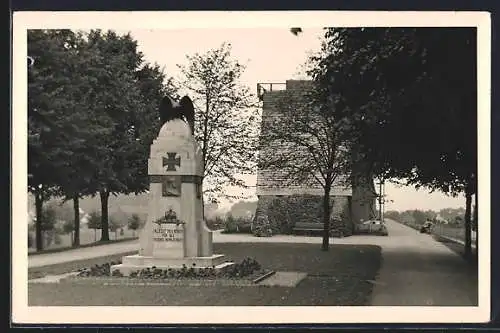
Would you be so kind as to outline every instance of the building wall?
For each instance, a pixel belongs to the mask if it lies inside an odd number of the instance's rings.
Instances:
[[[269,225],[274,233],[291,233],[295,223],[302,221],[321,223],[322,201],[323,189],[318,185],[314,186],[298,183],[284,185],[283,174],[277,171],[259,170],[257,176],[257,188],[258,204],[254,221],[262,221],[258,217],[265,216],[269,221]],[[331,225],[334,230],[341,230],[344,235],[351,233],[355,224],[373,217],[375,210],[375,196],[373,180],[368,178],[355,182],[349,186],[334,184],[331,193],[332,212],[331,217]],[[269,129],[268,124],[280,122],[280,115],[276,109],[277,105],[284,97],[283,91],[267,91],[263,96],[263,107],[261,133]],[[311,82],[304,80],[288,80],[286,84],[286,93],[301,95],[311,88]],[[261,157],[271,153],[280,147],[269,147],[267,151],[262,152]]]
[[[277,195],[264,195],[258,197],[258,201],[254,223],[262,216],[266,217],[273,234],[289,234],[293,233],[293,227],[298,223],[302,222],[322,224],[322,208],[323,200],[322,196],[310,195],[287,195],[283,196]],[[330,230],[333,235],[350,235],[352,232],[352,227],[350,213],[350,196],[330,196],[330,203],[331,210],[330,219]]]
[[[373,179],[370,177],[364,177],[364,179],[360,180],[353,185],[352,198],[352,217],[353,223],[360,223],[376,217],[376,202],[377,194],[375,190]]]
[[[285,98],[289,98],[291,92],[295,100],[300,100],[303,95],[312,88],[311,81],[303,80],[288,80],[286,83],[286,91],[281,90],[265,92],[263,96],[263,107],[261,129],[261,136],[272,129],[269,124],[273,125],[283,123],[282,116],[279,111],[279,105],[286,102]],[[292,182],[286,181],[286,175],[282,172],[275,170],[267,170],[259,169],[257,173],[257,195],[298,195],[303,194],[318,195],[322,195],[323,191],[322,187],[318,183],[306,184],[303,182]],[[343,185],[344,179],[339,179],[333,186],[331,192],[331,196],[348,196],[352,195],[352,190],[350,186]],[[272,155],[278,151],[282,152],[287,150],[286,144],[281,143],[273,145],[266,143],[268,145],[266,150],[260,152],[263,160],[267,154]]]

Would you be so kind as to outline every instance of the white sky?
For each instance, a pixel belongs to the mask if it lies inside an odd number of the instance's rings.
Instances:
[[[185,56],[197,53],[203,53],[211,49],[218,48],[224,41],[232,44],[232,56],[248,66],[242,77],[242,83],[248,85],[255,94],[257,82],[284,82],[288,79],[301,78],[298,74],[300,67],[305,61],[309,52],[319,50],[322,33],[321,29],[304,29],[303,33],[296,37],[285,28],[242,28],[240,29],[195,29],[173,30],[132,30],[131,34],[138,41],[139,49],[144,53],[146,61],[164,66],[165,73],[169,76],[176,77],[180,74],[176,64],[185,64]],[[434,193],[430,194],[425,190],[418,191],[410,187],[401,187],[391,184],[386,184],[387,199],[393,201],[386,204],[386,210],[428,209],[435,210],[450,207],[456,208],[465,206],[465,199],[461,196],[457,198],[449,197],[441,193]],[[256,176],[248,177],[248,185],[255,185]],[[228,192],[235,193],[239,191],[227,188]],[[248,194],[253,195],[254,190],[250,190]],[[122,34],[128,31],[117,30]],[[221,203],[227,206],[228,202]]]

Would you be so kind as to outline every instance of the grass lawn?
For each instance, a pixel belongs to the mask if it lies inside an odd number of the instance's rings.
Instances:
[[[136,305],[170,305],[174,306],[187,305],[212,305],[216,306],[239,305],[243,306],[270,305],[284,306],[289,305],[326,305],[330,306],[341,305],[369,305],[372,287],[370,280],[374,280],[380,267],[381,247],[369,245],[332,245],[329,252],[320,252],[320,244],[229,243],[231,244],[214,244],[214,253],[223,253],[231,260],[238,262],[247,257],[255,258],[263,267],[279,271],[294,271],[305,272],[309,275],[294,288],[274,287],[248,287],[222,286],[206,287],[126,286],[80,285],[63,283],[59,284],[28,284],[28,301],[30,306],[41,306],[45,305],[58,306],[98,305],[109,306]],[[51,274],[74,270],[82,265],[73,263],[57,265],[58,267],[40,267],[35,269],[41,274],[50,270]],[[114,256],[87,261],[86,266],[118,259]]]

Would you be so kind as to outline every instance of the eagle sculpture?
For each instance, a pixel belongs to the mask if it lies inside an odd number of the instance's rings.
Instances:
[[[193,135],[194,135],[194,106],[190,98],[187,96],[182,97],[179,102],[174,101],[170,96],[165,96],[162,100],[160,104],[159,111],[160,116],[161,124],[162,125],[171,120],[178,119],[184,120],[189,126]]]

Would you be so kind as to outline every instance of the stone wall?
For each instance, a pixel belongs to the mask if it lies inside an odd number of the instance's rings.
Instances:
[[[255,221],[265,221],[272,233],[291,233],[294,225],[298,221],[316,222],[321,223],[322,201],[322,187],[301,183],[292,183],[285,186],[282,172],[275,170],[261,170],[257,174],[257,188],[258,204]],[[348,188],[335,183],[331,193],[332,211],[331,221],[334,233],[352,234],[353,225],[374,217],[376,193],[374,191],[373,178],[366,177],[353,183]],[[271,125],[282,122],[278,106],[290,92],[297,98],[312,88],[312,81],[302,80],[287,80],[286,85],[286,93],[282,91],[269,91],[263,94],[263,108],[261,130],[261,135],[272,129]],[[286,146],[268,146],[266,150],[261,152],[261,158],[265,158],[266,154],[274,154],[278,151],[286,151]],[[266,218],[257,219],[258,216]]]
[[[366,177],[361,181],[359,181],[354,184],[352,188],[352,219],[353,223],[360,223],[372,219],[376,217],[376,199],[377,195],[375,191],[373,180]]]
[[[273,234],[289,234],[293,233],[293,229],[297,222],[317,223],[322,226],[322,196],[302,195],[283,196],[271,195],[263,195],[258,197],[258,202],[253,226],[254,234],[256,230],[261,230],[260,221],[266,221]],[[332,196],[330,200],[331,207],[330,222],[331,235],[352,235],[352,222],[350,204],[351,200],[349,196]]]
[[[261,126],[261,136],[265,136],[266,133],[272,131],[275,124],[283,124],[283,116],[280,110],[284,103],[288,102],[290,98],[297,101],[302,101],[312,88],[312,82],[308,80],[286,80],[286,90],[267,91],[262,95],[263,107]],[[284,170],[269,169],[259,169],[257,173],[257,195],[298,195],[302,194],[311,195],[322,195],[324,189],[314,180],[306,184],[305,180],[299,181],[289,179]],[[265,160],[267,156],[273,156],[277,154],[285,154],[290,147],[284,142],[279,142],[271,141],[266,143],[266,149],[260,150],[260,159]],[[332,186],[331,195],[346,196],[351,196],[351,188],[343,185],[345,178],[339,176],[337,180]],[[297,149],[301,149],[294,146],[294,154],[297,154]]]

